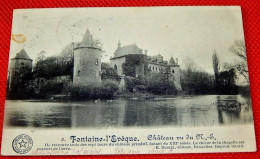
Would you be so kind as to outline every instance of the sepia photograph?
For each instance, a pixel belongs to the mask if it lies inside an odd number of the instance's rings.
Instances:
[[[18,130],[29,129],[58,130],[67,129],[72,130],[76,129],[93,130],[123,129],[162,128],[166,127],[181,128],[227,127],[234,126],[253,125],[253,120],[246,52],[243,29],[243,25],[240,7],[134,7],[132,8],[92,8],[18,9],[13,11],[13,18],[6,92],[4,131],[9,128]],[[20,137],[29,141],[29,137],[23,136]]]

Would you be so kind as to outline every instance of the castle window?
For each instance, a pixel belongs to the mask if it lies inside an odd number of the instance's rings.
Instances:
[[[96,59],[96,63],[94,64],[98,65],[98,59]]]
[[[24,63],[22,61],[21,65],[21,69],[25,69]]]
[[[172,73],[174,73],[174,70],[172,70]]]
[[[156,66],[156,70],[157,72],[157,68]]]
[[[153,65],[153,69],[154,71],[154,67]]]
[[[116,70],[117,73],[117,65],[114,65],[114,69]]]
[[[80,70],[78,70],[78,74],[76,75],[80,76]]]

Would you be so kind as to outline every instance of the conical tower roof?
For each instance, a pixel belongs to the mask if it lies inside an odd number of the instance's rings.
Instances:
[[[21,51],[17,53],[15,57],[12,59],[25,59],[32,60],[30,58],[24,49],[21,50]]]
[[[81,42],[81,46],[84,47],[82,46],[87,47],[92,46],[92,41],[93,43],[92,38],[92,36],[88,28],[85,33]]]
[[[175,59],[174,61],[173,57],[171,57],[169,63],[169,65],[174,65],[175,63]]]

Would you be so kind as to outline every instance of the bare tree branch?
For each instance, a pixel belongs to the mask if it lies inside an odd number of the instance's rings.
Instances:
[[[246,51],[245,44],[243,40],[237,40],[239,41],[235,41],[234,45],[231,46],[230,51],[245,61],[247,61]]]

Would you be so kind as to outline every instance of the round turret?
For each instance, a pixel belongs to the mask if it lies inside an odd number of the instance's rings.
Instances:
[[[102,51],[97,45],[93,39],[91,34],[90,34],[89,30],[87,30],[80,45],[74,49],[74,60],[73,81],[73,85],[76,86],[80,86],[99,85],[101,82],[101,53]]]
[[[21,51],[17,53],[15,57],[11,59],[10,69],[9,76],[9,89],[11,90],[15,89],[19,89],[18,87],[22,85],[21,83],[25,81],[26,81],[26,79],[32,72],[32,58],[31,60],[24,49],[21,50]]]

